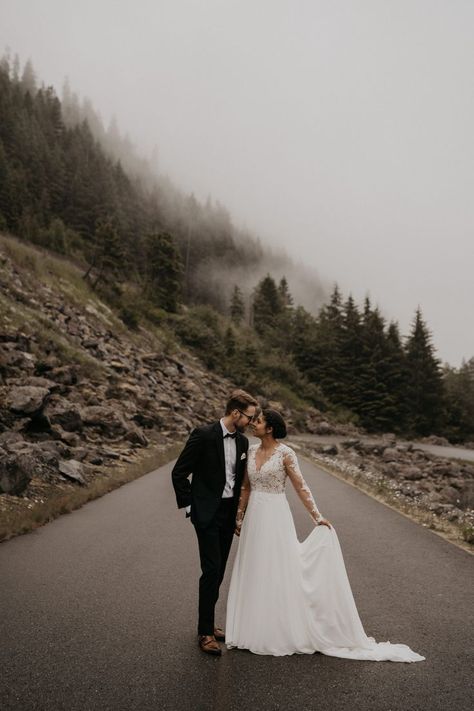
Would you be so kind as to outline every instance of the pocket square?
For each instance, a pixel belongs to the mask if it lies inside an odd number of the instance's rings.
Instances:
[[[245,452],[243,453],[242,454],[240,459],[242,460],[246,459],[246,454]]]

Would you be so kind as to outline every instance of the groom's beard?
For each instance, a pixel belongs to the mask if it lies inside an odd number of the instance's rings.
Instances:
[[[245,432],[246,426],[247,425],[237,425],[235,426],[237,431],[242,434]]]

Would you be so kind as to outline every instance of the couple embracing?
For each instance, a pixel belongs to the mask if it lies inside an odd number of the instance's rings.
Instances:
[[[243,390],[236,390],[230,395],[223,417],[218,421],[193,430],[172,471],[172,480],[179,508],[185,508],[196,531],[202,572],[199,582],[198,643],[204,653],[221,656],[220,642],[225,642],[228,648],[247,649],[254,653],[278,656],[300,653],[312,654],[316,652],[343,658],[378,661],[417,662],[425,659],[404,644],[378,643],[364,632],[353,597],[336,531],[333,525],[322,516],[302,475],[293,449],[281,442],[286,435],[286,425],[280,413],[271,409],[260,409],[256,400]],[[299,542],[285,492],[288,478],[314,522],[314,529],[303,542]],[[228,598],[225,631],[215,623],[214,613],[234,534],[240,539],[233,567]],[[244,432],[248,426],[260,443],[250,446]]]

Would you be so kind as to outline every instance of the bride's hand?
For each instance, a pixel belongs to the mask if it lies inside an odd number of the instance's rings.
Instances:
[[[328,520],[323,518],[324,519],[321,519],[317,525],[324,525],[331,529],[331,525],[329,521]]]

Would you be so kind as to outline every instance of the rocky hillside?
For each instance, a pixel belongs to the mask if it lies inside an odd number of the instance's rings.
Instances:
[[[303,435],[295,438],[293,445],[299,447],[325,469],[334,472],[418,521],[443,534],[455,542],[474,544],[474,464],[465,461],[444,458],[424,450],[421,445],[397,441],[392,433],[376,438],[360,437],[356,439],[331,437],[327,439]]]
[[[206,370],[198,359],[180,346],[171,333],[153,326],[131,331],[83,280],[81,270],[70,262],[4,235],[0,240],[0,516],[42,506],[59,493],[64,494],[80,487],[89,487],[102,478],[109,478],[141,461],[146,450],[149,469],[153,468],[154,459],[175,443],[182,443],[194,425],[216,418],[234,384]],[[307,410],[307,424],[312,430],[333,431],[317,410]],[[291,413],[280,405],[291,422]]]

